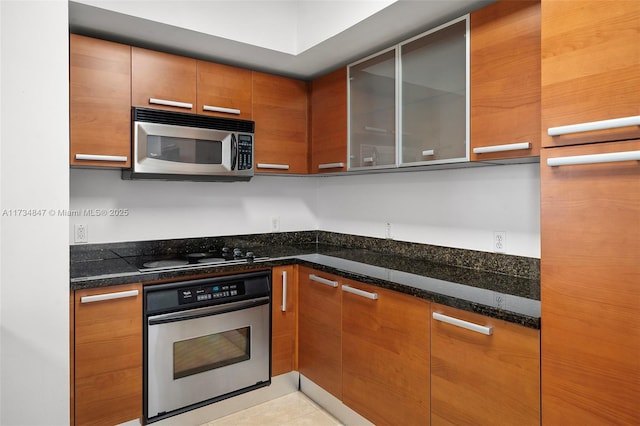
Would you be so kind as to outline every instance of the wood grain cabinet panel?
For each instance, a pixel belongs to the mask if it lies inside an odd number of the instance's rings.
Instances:
[[[259,173],[279,173],[306,174],[308,170],[308,87],[305,81],[292,79],[265,73],[253,72],[253,118],[256,123],[255,136],[255,171]]]
[[[139,48],[134,46],[131,53],[132,67],[132,105],[174,111],[196,113],[196,60],[191,58],[179,56],[162,52]],[[182,106],[170,106],[174,102],[178,103]]]
[[[75,425],[112,425],[142,418],[142,287],[140,283],[118,286],[75,291],[74,367]],[[87,303],[82,303],[82,297],[103,294],[113,294],[137,289],[138,293],[136,296]]]
[[[297,350],[296,346],[297,342],[296,336],[297,326],[297,269],[295,265],[276,267],[272,268],[272,376],[283,374],[297,369],[296,356]]]
[[[131,163],[130,154],[131,115],[130,111],[131,95],[131,57],[130,46],[91,38],[70,33],[70,166],[111,167],[120,168],[129,167]],[[108,160],[113,156],[120,157],[120,161]],[[97,157],[102,159],[83,159]]]
[[[578,425],[637,424],[640,420],[640,164],[638,160],[559,166],[547,166],[547,160],[558,161],[571,156],[595,161],[594,155],[627,152],[640,152],[640,140],[543,149],[541,157],[541,295],[542,317],[542,418],[544,425],[574,424]]]
[[[299,266],[298,291],[299,298],[298,347],[298,356],[299,372],[340,400],[342,399],[342,347],[341,324],[341,292],[339,286],[341,278],[334,275]],[[319,282],[312,279],[312,275],[316,276],[328,282]],[[335,286],[327,284],[334,281]]]
[[[540,72],[541,45],[540,40],[540,1],[513,1],[501,0],[470,14],[471,124],[471,160],[476,161],[517,158],[539,155],[540,141]],[[512,149],[528,144],[528,148]]]
[[[343,302],[342,317],[343,399],[344,403],[377,425],[429,425],[430,411],[429,302],[400,293],[349,280],[343,280]],[[353,288],[366,294],[354,294],[347,291]],[[378,298],[367,298],[373,295]]]
[[[568,1],[542,0],[542,73],[541,77],[542,93],[542,145],[546,147],[595,142],[640,138],[640,124],[604,130],[581,132],[552,137],[547,134],[547,129],[562,126],[628,117],[640,116],[640,45],[638,41],[640,32],[640,1],[626,0],[612,2],[596,0]]]
[[[249,120],[252,120],[252,74],[251,70],[198,60],[197,65],[197,106],[196,113],[201,114]],[[210,111],[211,107],[238,110],[234,112]]]
[[[539,331],[488,317],[437,304],[432,304],[432,312],[492,329],[492,335],[487,335],[434,319],[431,320],[431,425],[485,425],[489,426],[540,425],[540,346]]]
[[[311,81],[311,164],[310,173],[320,173],[343,172],[347,170],[347,155],[348,150],[347,133],[347,68],[343,68]]]

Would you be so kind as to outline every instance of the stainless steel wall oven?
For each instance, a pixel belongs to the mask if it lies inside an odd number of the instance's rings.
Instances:
[[[148,286],[144,290],[144,423],[150,423],[270,384],[271,368],[271,329],[270,270]]]

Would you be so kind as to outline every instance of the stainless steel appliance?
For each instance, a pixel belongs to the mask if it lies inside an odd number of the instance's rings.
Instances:
[[[132,168],[121,171],[123,179],[203,180],[208,181],[249,181],[254,174],[253,163],[255,122],[250,121],[133,107],[132,112]]]
[[[270,271],[260,271],[234,275],[147,286],[144,290],[144,421],[150,423],[270,384],[271,358]]]

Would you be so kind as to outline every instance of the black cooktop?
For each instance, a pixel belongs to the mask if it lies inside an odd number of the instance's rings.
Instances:
[[[209,251],[166,255],[142,256],[135,258],[135,266],[142,272],[148,271],[169,270],[204,267],[213,265],[250,263],[258,261],[268,260],[270,258],[257,256],[254,252],[249,249],[232,248],[224,247],[220,249],[213,249]]]

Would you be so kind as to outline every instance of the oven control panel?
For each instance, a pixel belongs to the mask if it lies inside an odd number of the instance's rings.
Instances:
[[[231,283],[218,283],[207,285],[177,289],[179,302],[180,305],[209,301],[215,301],[244,295],[245,293],[244,282],[233,282]]]

